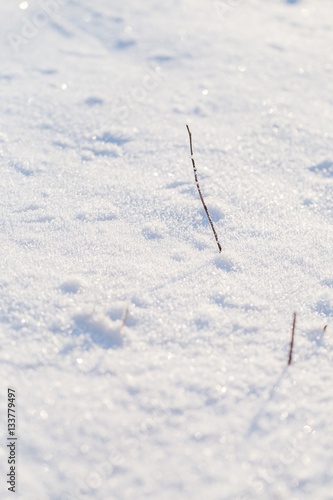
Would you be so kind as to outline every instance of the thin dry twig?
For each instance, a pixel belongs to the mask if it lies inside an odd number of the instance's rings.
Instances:
[[[291,364],[292,360],[293,351],[294,341],[295,332],[296,322],[296,312],[294,312],[293,315],[292,332],[289,355],[288,366]]]
[[[129,304],[127,303],[122,315],[120,328],[119,329],[119,333],[122,334],[123,332],[124,326],[125,328],[127,317],[128,319],[129,311]]]
[[[195,180],[198,192],[203,206],[207,216],[214,235],[219,251],[220,253],[222,250],[222,248],[218,238],[217,233],[213,224],[213,222],[203,198],[199,184],[197,174],[195,163],[193,156],[192,135],[191,133],[188,125],[186,125],[187,130],[189,135],[190,147],[191,159],[193,167]]]
[[[325,333],[327,329],[328,325],[326,324],[323,329],[324,334]]]

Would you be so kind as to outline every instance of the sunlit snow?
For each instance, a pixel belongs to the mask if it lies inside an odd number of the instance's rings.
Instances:
[[[333,498],[333,346],[332,342],[333,294],[333,90],[333,4],[331,0],[168,1],[54,0],[2,1],[0,8],[1,55],[0,144],[1,179],[0,224],[0,297],[1,499],[76,500],[93,498],[107,500],[253,500],[327,500]],[[17,438],[16,493],[8,492],[7,387],[16,389]],[[186,124],[190,126],[200,187],[223,249],[220,255],[194,180]],[[292,364],[287,367],[293,312],[297,317]]]

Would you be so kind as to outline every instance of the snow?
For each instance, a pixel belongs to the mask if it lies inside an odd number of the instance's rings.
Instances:
[[[333,487],[332,386],[333,248],[333,199],[332,2],[327,0],[170,1],[121,2],[76,0],[1,1],[0,10],[1,55],[0,146],[1,172],[0,230],[1,449],[1,499],[13,498],[7,484],[7,387],[17,389],[17,498],[27,500],[130,499],[289,499],[331,500]],[[186,124],[190,126],[200,186],[222,246],[220,255],[194,182]],[[293,363],[287,368],[293,311],[297,316]]]

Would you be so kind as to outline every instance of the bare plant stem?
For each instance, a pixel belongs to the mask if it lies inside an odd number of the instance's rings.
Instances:
[[[119,329],[119,333],[122,334],[123,332],[124,326],[125,328],[126,321],[128,317],[129,311],[129,304],[127,303],[122,315],[120,328]]]
[[[195,162],[193,156],[192,135],[191,133],[188,125],[186,125],[187,130],[189,135],[190,147],[191,159],[193,167],[195,180],[198,192],[203,206],[207,216],[214,235],[219,251],[219,252],[223,251],[220,243],[211,217],[208,211],[208,209],[204,201],[199,184],[197,174],[197,170],[195,164]]]
[[[325,333],[327,329],[328,325],[326,324],[323,329],[324,334]]]
[[[289,355],[288,366],[291,364],[292,360],[293,351],[294,341],[295,332],[296,322],[296,312],[294,312],[293,315],[292,332]]]

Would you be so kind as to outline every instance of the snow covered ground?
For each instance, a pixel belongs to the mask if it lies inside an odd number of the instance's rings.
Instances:
[[[0,435],[1,498],[69,500],[93,498],[111,500],[171,499],[218,500],[327,500],[333,498],[333,329],[333,145],[333,4],[331,0],[181,0],[159,1],[63,0],[2,0],[0,8],[0,120],[1,197],[0,202],[0,343],[1,406]],[[17,390],[17,493],[8,492],[7,387]],[[191,128],[200,184],[223,248],[220,255],[194,184],[186,125]],[[293,364],[287,370],[292,314],[298,311]]]

